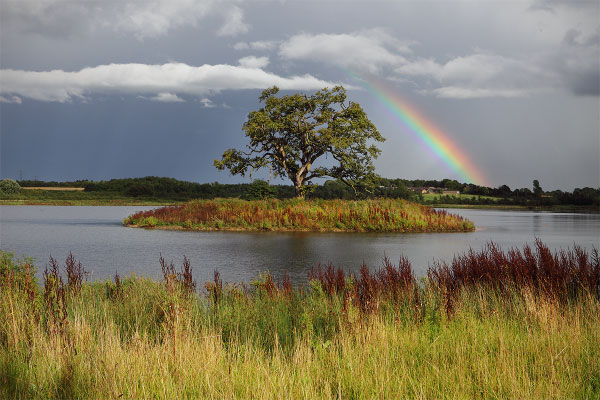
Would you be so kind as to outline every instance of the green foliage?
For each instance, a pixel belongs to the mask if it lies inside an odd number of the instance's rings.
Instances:
[[[214,164],[219,170],[227,169],[234,175],[238,174],[243,175],[268,166],[275,175],[288,178],[293,182],[297,197],[304,197],[305,193],[303,187],[314,179],[329,176],[337,179],[349,185],[357,192],[372,188],[375,177],[372,160],[378,156],[381,151],[374,145],[368,143],[373,140],[381,142],[385,141],[359,104],[352,102],[346,103],[346,93],[343,87],[337,86],[330,90],[326,88],[309,97],[299,93],[276,98],[279,89],[275,87],[263,91],[260,101],[264,103],[264,107],[249,114],[243,129],[250,142],[246,151],[227,149],[220,160],[215,160]],[[314,164],[323,156],[329,156],[335,165],[329,166]]]
[[[129,204],[142,205],[148,204],[152,205],[167,204],[195,199],[238,198],[269,198],[288,199],[296,196],[294,185],[270,185],[266,191],[261,189],[262,183],[221,184],[217,182],[203,184],[150,176],[142,178],[115,179],[108,181],[95,182],[87,181],[62,182],[22,181],[22,188],[34,185],[41,187],[85,187],[85,191],[24,190],[11,194],[0,192],[0,199],[6,204],[45,204],[76,205],[125,205]],[[426,204],[431,204],[506,207],[531,207],[550,208],[562,210],[577,209],[587,209],[600,210],[600,188],[583,187],[575,189],[571,192],[556,191],[547,191],[525,188],[512,190],[506,185],[502,185],[497,188],[485,187],[448,179],[440,180],[410,180],[375,177],[368,198],[398,198],[416,201]],[[303,185],[301,192],[310,199],[336,199],[355,200],[366,196],[339,180],[329,180],[319,185]],[[459,196],[432,194],[424,195],[408,190],[408,187],[431,187],[429,186],[461,191]]]
[[[262,200],[276,197],[276,190],[267,182],[263,180],[256,180],[248,186],[246,191],[242,198],[246,200]]]
[[[21,180],[17,182],[23,187],[67,187],[65,188],[73,187],[77,187],[79,188],[84,187],[88,184],[92,182],[88,180],[81,180],[60,182],[54,181],[29,180]]]
[[[0,194],[6,195],[9,194],[15,194],[20,192],[21,186],[15,181],[11,179],[5,179],[0,181]]]

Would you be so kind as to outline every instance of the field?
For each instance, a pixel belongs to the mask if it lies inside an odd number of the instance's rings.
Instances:
[[[468,231],[475,230],[472,222],[459,216],[403,200],[384,199],[355,201],[331,200],[278,200],[274,199],[250,201],[227,199],[192,201],[182,205],[162,208],[133,214],[124,220],[124,225],[141,227],[198,230],[263,230],[286,231],[341,231],[364,232],[437,232]]]
[[[450,195],[444,195],[432,193],[426,193],[422,195],[424,201],[429,201],[438,200],[442,199],[447,196],[452,198],[463,199],[469,199],[469,200],[473,199],[477,200],[477,199],[494,201],[494,202],[499,200],[502,198],[489,196],[472,195],[468,194]]]
[[[187,259],[179,272],[172,263],[162,259],[163,280],[158,282],[132,276],[124,279],[116,275],[113,281],[86,283],[84,269],[71,254],[65,262],[65,273],[61,275],[59,263],[51,259],[41,285],[35,282],[33,265],[27,260],[17,260],[7,253],[0,254],[0,398],[286,398],[596,398],[600,397],[600,267],[597,251],[590,255],[578,247],[554,255],[539,241],[535,247],[503,252],[492,244],[481,251],[460,255],[450,264],[438,261],[424,278],[417,281],[407,260],[401,259],[397,266],[388,262],[380,272],[363,268],[358,276],[348,275],[330,265],[314,269],[306,286],[293,287],[285,276],[279,283],[266,273],[250,284],[224,284],[215,271],[215,279],[198,292]]]
[[[137,197],[127,196],[118,193],[108,192],[87,192],[80,190],[73,190],[73,188],[58,187],[56,188],[24,188],[17,194],[2,195],[0,199],[0,205],[49,205],[72,206],[109,206],[138,205],[166,205],[180,203],[187,199],[167,198]]]

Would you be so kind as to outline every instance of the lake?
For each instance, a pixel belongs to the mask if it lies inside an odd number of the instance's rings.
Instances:
[[[358,271],[364,261],[371,268],[381,267],[384,255],[395,263],[403,253],[411,262],[414,272],[423,276],[434,259],[451,261],[454,254],[473,248],[479,251],[490,239],[506,249],[512,246],[520,247],[526,243],[532,244],[537,236],[552,249],[567,248],[575,243],[588,249],[600,248],[600,214],[562,213],[463,209],[453,209],[448,211],[471,219],[477,227],[476,232],[415,234],[377,233],[187,232],[126,228],[121,225],[123,219],[136,211],[150,209],[154,207],[116,207],[0,206],[0,248],[21,255],[34,257],[39,277],[52,254],[62,265],[70,250],[90,273],[88,280],[111,278],[117,271],[122,277],[131,273],[161,279],[160,254],[180,268],[184,254],[191,261],[195,279],[201,283],[212,278],[216,268],[225,282],[249,282],[267,269],[280,278],[286,270],[294,282],[304,282],[313,264],[330,262],[349,271]]]

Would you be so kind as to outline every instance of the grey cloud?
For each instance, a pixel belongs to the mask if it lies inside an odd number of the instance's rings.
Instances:
[[[157,94],[155,100],[174,100],[177,93],[200,96],[225,90],[252,89],[262,89],[275,85],[284,90],[313,90],[337,84],[321,80],[310,75],[284,77],[262,70],[258,65],[265,65],[265,59],[254,58],[254,66],[211,65],[193,66],[181,63],[169,63],[161,65],[131,64],[116,64],[102,65],[73,72],[58,70],[40,72],[4,69],[0,71],[0,94],[24,97],[42,101],[69,102],[74,98],[85,99],[87,95],[96,93]]]
[[[430,90],[421,90],[420,93],[427,94],[433,94],[437,97],[441,98],[464,99],[486,98],[493,97],[501,97],[508,98],[525,96],[528,92],[523,90],[515,89],[506,89],[496,88],[494,89],[486,88],[466,87],[454,86],[446,86]]]
[[[520,97],[548,89],[553,78],[553,74],[541,68],[531,60],[520,60],[489,53],[477,53],[471,55],[454,58],[442,64],[430,59],[420,59],[409,61],[398,68],[394,71],[402,76],[420,76],[433,79],[440,87],[429,89],[421,89],[420,93],[433,94],[439,97],[461,99],[491,97]]]
[[[540,10],[554,12],[556,8],[560,7],[579,8],[597,8],[598,4],[596,0],[534,0],[531,5],[529,9],[536,10]]]
[[[492,97],[519,97],[556,90],[565,87],[575,95],[599,95],[600,54],[598,33],[584,37],[579,31],[569,31],[565,36],[563,43],[555,49],[514,57],[506,56],[488,51],[478,51],[441,62],[433,58],[418,57],[408,41],[398,40],[382,30],[366,30],[352,33],[332,34],[312,34],[304,33],[295,35],[280,45],[279,55],[285,60],[311,61],[376,74],[388,79],[400,81],[410,78],[417,92],[438,97],[462,99]]]
[[[577,30],[571,30],[566,33],[562,44],[558,52],[550,57],[549,63],[560,73],[563,83],[573,94],[581,96],[600,96],[600,34],[597,30],[595,34],[585,37]]]
[[[404,56],[398,53],[410,53],[409,44],[396,39],[384,31],[377,29],[372,29],[352,33],[332,34],[297,34],[281,44],[279,53],[282,58],[290,60],[312,60],[343,67],[354,68],[372,73],[376,73],[383,67],[404,62]]]
[[[263,41],[243,42],[238,42],[232,47],[236,50],[250,50],[267,51],[272,50],[277,47],[279,43],[278,41],[268,40],[261,40]]]
[[[220,36],[236,36],[236,35],[248,32],[250,26],[243,21],[243,11],[239,7],[235,6],[231,6],[226,9],[225,14],[225,24],[216,32]]]
[[[422,82],[416,82],[418,92],[448,98],[514,97],[523,96],[547,89],[553,74],[541,68],[531,60],[521,60],[483,52],[453,58],[442,64],[431,58],[423,58],[416,56],[408,43],[415,43],[397,39],[381,30],[368,30],[346,34],[298,34],[280,45],[280,56],[285,59],[315,61],[338,66],[344,68],[354,68],[364,72],[379,74],[386,78],[394,80],[402,80],[408,77],[426,79]]]
[[[146,0],[142,1],[130,0],[108,1],[99,2],[90,1],[46,0],[44,1],[7,1],[2,3],[3,11],[0,15],[2,23],[18,30],[36,33],[46,36],[64,37],[83,32],[93,32],[101,30],[110,30],[130,33],[140,40],[162,36],[177,28],[188,26],[195,26],[204,18],[217,16],[223,18],[224,23],[216,34],[227,36],[248,32],[249,26],[243,22],[243,11],[239,7],[228,2],[212,0],[195,1],[191,0]]]

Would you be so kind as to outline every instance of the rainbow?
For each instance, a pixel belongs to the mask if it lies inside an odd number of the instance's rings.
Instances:
[[[487,181],[483,174],[464,153],[456,145],[446,133],[436,126],[431,120],[424,117],[419,111],[409,104],[385,84],[376,78],[360,76],[351,71],[345,71],[349,76],[360,82],[363,87],[383,105],[424,144],[426,148],[444,162],[463,182],[472,183],[483,186],[487,186]]]

